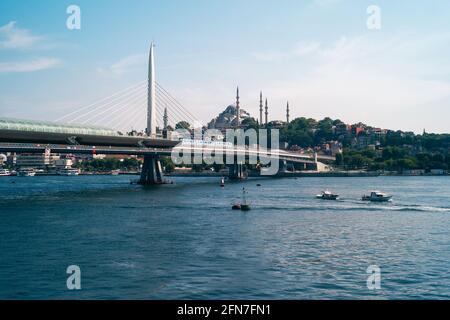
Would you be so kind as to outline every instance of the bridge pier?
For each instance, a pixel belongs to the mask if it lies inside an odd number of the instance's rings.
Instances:
[[[138,183],[142,185],[158,185],[168,183],[164,179],[161,163],[158,156],[145,156],[140,178]]]
[[[229,170],[229,179],[232,180],[244,180],[248,178],[248,174],[245,165],[236,163],[235,163],[232,165],[228,166]]]
[[[287,161],[283,160],[280,160],[279,163],[279,173],[283,174],[284,173],[287,171]]]

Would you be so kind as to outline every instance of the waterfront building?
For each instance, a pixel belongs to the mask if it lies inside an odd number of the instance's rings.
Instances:
[[[344,123],[340,123],[333,127],[334,132],[337,136],[342,137],[348,135],[351,131],[351,126]]]
[[[71,169],[73,165],[73,161],[71,158],[65,157],[67,158],[61,158],[55,161],[55,166],[56,170],[67,169]]]
[[[332,141],[331,143],[330,141],[330,151],[332,156],[337,156],[335,155],[339,154],[343,153],[343,146],[341,142],[336,141]]]
[[[27,168],[31,168],[41,170],[48,170],[55,167],[55,161],[61,159],[59,155],[49,153],[37,154],[23,154],[17,154],[16,166],[22,169]]]

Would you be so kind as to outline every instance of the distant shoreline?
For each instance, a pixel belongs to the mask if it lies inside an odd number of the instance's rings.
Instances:
[[[449,176],[449,174],[426,174],[420,175],[392,173],[364,172],[366,171],[342,171],[338,172],[297,172],[293,173],[289,172],[277,175],[276,177],[283,178],[294,177],[292,178],[305,177],[370,177],[389,176],[412,177],[419,177],[442,176]],[[205,172],[190,172],[188,173],[174,173],[168,174],[165,176],[176,177],[219,177],[226,176],[226,174],[213,172],[209,173]],[[269,177],[273,176],[261,176],[258,174],[253,173],[249,173],[249,177],[262,177],[260,178]]]
[[[446,177],[450,176],[448,173],[440,174],[434,174],[430,173],[424,174],[411,174],[389,173],[367,172],[354,172],[351,171],[347,172],[344,171],[340,172],[296,172],[294,173],[288,172],[274,176],[261,176],[255,173],[249,173],[249,178],[269,178],[273,177],[280,178],[290,178],[325,177],[379,177],[384,176],[407,177],[434,177],[439,176]],[[224,177],[228,174],[212,172],[187,172],[185,173],[169,173],[164,176],[171,177]],[[132,172],[128,173],[121,173],[117,175],[113,175],[109,173],[80,173],[79,176],[137,176],[141,174],[137,172]],[[36,176],[64,176],[54,173],[37,173]],[[0,176],[0,177],[16,177],[14,174],[9,176]]]

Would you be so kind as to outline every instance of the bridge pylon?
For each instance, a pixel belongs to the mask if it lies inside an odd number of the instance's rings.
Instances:
[[[142,185],[157,185],[166,184],[169,182],[163,178],[164,176],[162,168],[160,158],[156,155],[150,155],[144,157],[144,161],[139,182],[138,183]]]
[[[230,180],[244,180],[248,178],[248,173],[246,169],[245,165],[239,163],[235,163],[229,166],[228,165],[229,170],[229,174],[228,176]]]

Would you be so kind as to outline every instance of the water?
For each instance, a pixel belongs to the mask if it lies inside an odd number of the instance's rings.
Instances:
[[[445,177],[310,178],[286,179],[254,179],[239,183],[229,183],[222,189],[217,178],[177,178],[175,185],[147,188],[129,184],[130,176],[82,176],[78,177],[0,177],[0,299],[305,299],[450,299],[450,179]],[[375,188],[394,194],[396,199],[390,204],[372,204],[359,201],[361,194]],[[79,265],[82,273],[82,291],[68,291],[66,285],[68,265]],[[378,265],[381,269],[381,290],[368,291],[366,270],[369,265]],[[246,187],[253,210],[247,213],[231,211],[231,203],[240,197],[242,187]],[[342,201],[332,202],[316,200],[313,196],[327,187],[343,195]]]

